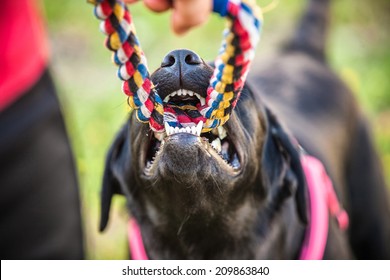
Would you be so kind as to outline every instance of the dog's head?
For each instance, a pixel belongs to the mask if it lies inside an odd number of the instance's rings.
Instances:
[[[216,250],[220,247],[226,249],[226,241],[233,239],[248,239],[252,233],[265,225],[271,223],[284,200],[294,194],[298,202],[301,219],[306,220],[303,190],[295,191],[301,179],[292,163],[297,161],[296,154],[291,158],[291,148],[286,135],[275,120],[261,104],[256,97],[246,85],[233,113],[226,124],[208,133],[200,133],[200,127],[195,125],[179,131],[167,126],[165,137],[157,136],[150,130],[149,125],[139,123],[133,114],[127,124],[119,134],[108,155],[103,187],[101,230],[106,226],[111,197],[115,193],[122,193],[127,197],[129,209],[141,225],[144,235],[159,238],[165,243],[163,247],[172,242],[171,235],[177,238],[178,258],[185,257],[188,252],[199,250],[190,247],[197,243],[203,243],[205,250]],[[194,106],[203,103],[213,69],[196,54],[187,50],[176,50],[167,55],[158,69],[153,73],[152,78],[159,94],[164,101],[164,106],[171,106],[187,104]],[[201,254],[197,255],[204,258],[207,254]],[[152,245],[145,244],[151,249]]]

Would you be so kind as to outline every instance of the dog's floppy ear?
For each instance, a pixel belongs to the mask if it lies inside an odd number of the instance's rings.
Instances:
[[[103,176],[103,181],[101,193],[101,213],[99,230],[102,231],[105,229],[109,219],[109,215],[112,197],[115,194],[123,194],[120,187],[120,184],[114,173],[114,168],[117,163],[118,159],[123,151],[128,134],[128,127],[129,126],[125,125],[118,134],[115,139],[107,155],[106,159],[105,168]],[[131,157],[130,153],[128,153],[127,157]]]
[[[300,159],[299,148],[295,146],[289,136],[280,124],[274,115],[267,109],[267,115],[268,115],[271,132],[273,136],[281,147],[287,154],[289,158],[291,171],[287,171],[286,176],[284,180],[284,184],[291,190],[296,188],[295,193],[295,198],[297,210],[300,219],[304,224],[308,223],[307,197],[306,188],[306,182]]]

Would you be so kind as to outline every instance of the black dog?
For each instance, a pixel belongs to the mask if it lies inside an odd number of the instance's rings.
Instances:
[[[161,142],[155,138],[148,125],[139,123],[133,114],[116,139],[108,155],[103,185],[101,231],[106,227],[111,198],[114,193],[124,194],[128,201],[129,210],[139,223],[148,256],[153,259],[293,259],[298,258],[309,219],[307,189],[299,159],[300,151],[288,135],[292,135],[306,151],[323,162],[332,180],[339,198],[350,216],[350,226],[347,232],[341,231],[332,218],[329,222],[329,233],[324,257],[333,259],[350,258],[390,258],[390,214],[386,191],[381,170],[365,121],[348,89],[326,65],[324,49],[329,0],[311,0],[294,39],[276,58],[258,68],[256,64],[252,66],[252,74],[230,119],[221,129],[200,135],[196,127],[187,132],[175,132],[168,128],[167,135]],[[162,99],[174,101],[202,102],[213,69],[190,50],[178,50],[169,53],[152,77]]]

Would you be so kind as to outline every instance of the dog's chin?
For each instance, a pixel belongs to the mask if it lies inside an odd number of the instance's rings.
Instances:
[[[199,215],[207,217],[215,216],[224,206],[226,200],[234,188],[235,182],[240,179],[242,170],[239,155],[232,143],[230,138],[224,137],[223,141],[224,147],[216,147],[215,143],[211,144],[207,136],[202,134],[199,136],[189,133],[180,132],[166,137],[160,141],[152,136],[145,153],[142,178],[143,184],[150,187],[146,188],[145,197],[149,206],[154,205],[159,211],[170,217],[175,221],[182,221],[188,215],[194,216]],[[229,155],[232,161],[226,160]]]
[[[216,176],[220,178],[231,178],[236,176],[240,173],[241,169],[240,155],[232,138],[231,138],[223,127],[210,132],[197,135],[197,131],[181,132],[166,135],[160,141],[153,135],[150,136],[148,145],[145,145],[145,154],[143,173],[144,179],[170,181],[174,180],[182,184],[193,184],[193,182],[201,182],[211,180],[215,180]]]

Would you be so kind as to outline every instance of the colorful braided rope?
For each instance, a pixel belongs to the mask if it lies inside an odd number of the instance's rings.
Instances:
[[[256,46],[259,40],[262,16],[259,8],[253,0],[214,0],[214,11],[227,18],[227,27],[224,33],[224,39],[218,56],[215,62],[215,70],[211,79],[207,94],[205,105],[198,104],[178,106],[164,106],[163,102],[157,92],[150,78],[146,58],[141,48],[130,13],[125,4],[120,0],[89,0],[95,7],[94,12],[96,17],[102,21],[101,29],[107,36],[106,45],[108,49],[114,52],[113,61],[119,66],[118,77],[124,81],[122,90],[128,97],[128,102],[131,108],[135,110],[137,119],[144,123],[148,122],[152,130],[158,132],[164,132],[164,120],[172,126],[182,127],[192,123],[196,124],[200,121],[204,121],[203,133],[224,124],[229,118],[232,111],[236,105],[248,73],[250,63],[254,56]]]

